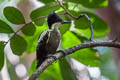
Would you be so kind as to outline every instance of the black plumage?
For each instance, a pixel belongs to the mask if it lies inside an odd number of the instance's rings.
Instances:
[[[51,13],[53,14],[49,14],[48,17],[47,21],[49,28],[50,30],[52,26],[52,24],[53,24],[57,22],[63,22],[62,18],[57,14],[55,13]]]

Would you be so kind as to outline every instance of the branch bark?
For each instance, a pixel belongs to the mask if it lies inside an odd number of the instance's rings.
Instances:
[[[81,49],[95,47],[101,46],[106,47],[111,47],[120,48],[120,43],[119,42],[109,41],[98,42],[92,41],[94,42],[89,42],[80,44],[70,48],[62,51],[58,53],[55,54],[54,56],[55,56],[57,60],[61,58],[66,56],[67,55],[71,54],[76,51]],[[39,66],[35,73],[33,73],[31,77],[30,76],[29,80],[36,80],[43,71],[54,62],[57,61],[53,58],[49,58],[47,59],[42,63],[40,67]]]

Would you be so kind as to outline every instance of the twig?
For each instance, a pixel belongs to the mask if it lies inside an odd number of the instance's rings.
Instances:
[[[91,32],[90,41],[93,41],[93,37],[94,35],[92,23],[90,20],[90,18],[85,14],[81,14],[78,16],[74,16],[66,9],[65,8],[62,3],[63,2],[61,2],[58,0],[56,0],[60,6],[62,9],[63,7],[64,12],[68,15],[74,19],[78,20],[79,19],[82,17],[85,17],[88,21]]]
[[[81,49],[93,47],[103,46],[106,47],[111,47],[120,48],[120,43],[119,42],[107,41],[101,42],[97,42],[93,41],[95,42],[90,42],[77,45],[66,50],[64,50],[65,55],[61,52],[55,54],[54,56],[55,56],[57,60],[65,56],[66,55],[72,54],[74,52]],[[40,67],[39,66],[35,73],[33,73],[31,77],[30,76],[29,80],[36,80],[43,71],[54,62],[55,62],[55,59],[53,58],[49,58],[47,59],[42,63]]]
[[[7,45],[9,41],[10,41],[13,36],[14,36],[20,31],[27,25],[33,23],[31,22],[39,21],[41,19],[46,18],[46,16],[41,16],[25,24],[19,29],[15,32],[14,33],[10,39],[6,42],[5,41],[5,45]],[[62,14],[66,14],[63,12],[59,12],[61,13],[57,13],[61,15]]]
[[[15,32],[14,33],[10,39],[6,42],[5,43],[6,46],[8,43],[12,38],[14,36],[20,31],[27,25],[32,23],[33,22],[37,21],[43,18],[46,18],[46,16],[40,16],[40,17],[29,22],[25,24],[19,29]]]
[[[84,14],[80,14],[80,16],[78,16],[78,19],[82,17],[85,17],[88,21],[90,28],[91,32],[90,41],[93,41],[93,37],[94,35],[92,23],[90,20],[91,19],[87,16],[89,15]]]
[[[66,14],[75,19],[77,19],[77,17],[72,15],[72,14],[65,9],[62,3],[58,0],[56,0],[61,8],[63,8],[63,9],[65,13]]]

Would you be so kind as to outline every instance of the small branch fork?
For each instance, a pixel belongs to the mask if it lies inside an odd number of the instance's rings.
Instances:
[[[89,16],[85,14],[81,14],[78,16],[74,16],[69,12],[66,10],[62,3],[63,2],[61,2],[58,0],[55,1],[61,6],[59,7],[63,8],[64,12],[64,14],[66,14],[73,18],[74,19],[78,20],[79,19],[82,17],[85,17],[88,21],[91,32],[91,35],[89,40],[92,41],[93,41],[93,34],[94,36],[93,29],[92,22],[91,22],[89,17],[87,17]]]

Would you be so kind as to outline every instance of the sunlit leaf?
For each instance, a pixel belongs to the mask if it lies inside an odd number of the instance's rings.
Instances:
[[[89,27],[89,25],[88,21],[85,17],[81,17],[80,19],[74,21],[75,25],[76,28],[85,29]]]
[[[71,56],[79,61],[84,64],[88,66],[99,66],[101,62],[100,60],[100,56],[98,52],[97,54],[97,51],[90,48],[86,49],[84,49],[74,52],[76,53],[71,55]]]
[[[95,15],[87,12],[84,14],[87,14],[89,16],[93,26],[94,33],[94,37],[100,37],[104,36],[109,32],[109,28],[107,24],[106,25],[105,21],[102,20],[102,19]],[[81,32],[88,36],[90,36],[91,35],[90,28],[88,28],[84,30],[80,29]]]
[[[91,8],[97,8],[106,7],[108,4],[108,0],[65,0],[63,1],[76,3],[79,4],[81,4],[86,7]]]
[[[54,64],[50,66],[46,68],[46,69],[38,78],[38,80],[55,80],[60,79],[58,80],[63,80],[61,75],[60,72],[59,64],[57,63],[52,63]],[[35,72],[36,68],[36,60],[34,60],[29,71],[29,75],[31,75]]]
[[[78,37],[79,39],[82,43],[90,40],[88,39],[90,38],[88,38],[82,34],[79,30],[75,29],[75,30],[71,32],[75,35],[76,35],[77,39]]]
[[[73,34],[71,33],[73,32],[67,31],[62,37],[63,40],[62,41],[63,45],[67,48],[74,46],[81,43],[81,41]]]
[[[28,44],[26,52],[28,53],[32,53],[32,52],[36,51],[36,48],[38,40],[40,35],[44,30],[48,29],[47,25],[45,23],[44,25],[40,27],[36,27],[36,31],[34,35],[35,36],[30,36],[30,37],[25,35],[23,36],[25,40],[26,40]]]
[[[36,70],[37,63],[36,59],[34,60],[33,61],[30,68],[29,72],[29,76],[31,76]]]
[[[77,80],[77,79],[74,72],[73,71],[70,65],[64,57],[63,60],[62,58],[59,62],[59,65],[61,70],[61,74],[63,78],[63,80]]]
[[[30,36],[34,35],[34,34],[36,30],[36,28],[33,23],[32,23],[25,25],[23,29],[22,30],[22,31],[25,35]]]
[[[100,63],[100,56],[98,53],[99,56],[95,56],[97,55],[97,51],[90,48],[86,49],[82,49],[77,51],[70,55],[72,56],[72,57],[76,59],[82,63],[86,65],[94,66],[98,66]],[[65,49],[66,47],[66,49],[74,46],[75,46],[79,44],[81,44],[81,43],[80,39],[76,38],[78,37],[76,36],[71,32],[69,31],[63,35],[63,40],[62,41]]]
[[[41,19],[43,18],[40,19],[36,21],[34,21],[36,25],[41,26],[44,24],[45,20],[46,19]]]
[[[89,12],[81,12],[77,11],[79,12],[71,10],[70,11],[74,16],[78,16],[82,13],[83,14],[89,15],[88,16],[90,19],[92,23],[94,32],[94,37],[100,37],[104,36],[109,32],[109,28],[107,24],[105,23],[106,22],[94,14]],[[86,20],[84,16],[80,18],[82,18],[84,17],[85,20],[78,19],[80,20],[76,21],[78,20],[75,20],[75,26],[78,30],[79,29],[81,30],[79,31],[88,37],[90,37],[91,33],[89,24],[88,23],[87,18]],[[85,24],[86,27],[84,27]]]
[[[57,3],[54,2],[50,3],[45,5],[45,6],[38,8],[35,10],[34,9],[30,15],[31,19],[33,20],[39,18],[41,16],[46,16],[56,10],[59,9],[59,5]]]
[[[13,33],[14,32],[12,28],[6,23],[4,21],[0,20],[0,33]]]
[[[4,49],[5,45],[3,41],[0,41],[0,72],[3,67],[4,65]]]
[[[70,28],[70,24],[65,24],[63,25],[59,28],[59,29],[61,33],[62,36],[66,31],[68,31]]]
[[[10,41],[10,46],[14,54],[18,55],[22,55],[22,54],[27,48],[27,43],[24,39],[24,38],[16,34],[16,35],[13,36]]]
[[[80,19],[74,19],[74,23],[76,28],[82,29],[86,29],[90,26],[89,25],[88,21],[85,16],[82,17],[78,18]],[[74,10],[69,10],[70,14],[71,13],[73,14],[71,15],[78,16],[82,13],[81,12],[73,11]],[[72,18],[71,17],[71,19],[72,19]]]
[[[4,9],[4,15],[7,19],[9,21],[14,24],[25,24],[25,20],[23,15],[22,14],[17,8],[10,6],[6,7]]]

